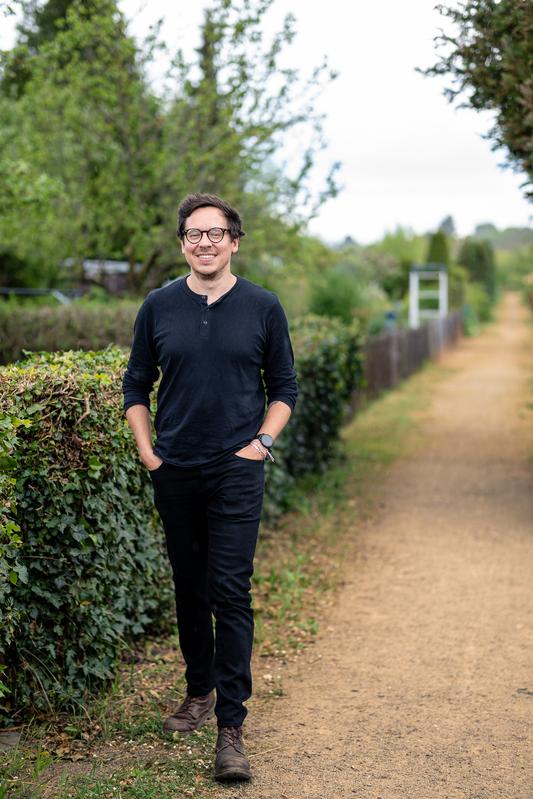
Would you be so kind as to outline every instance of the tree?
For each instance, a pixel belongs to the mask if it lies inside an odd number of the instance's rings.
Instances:
[[[439,230],[432,234],[429,243],[427,258],[427,263],[442,264],[449,266],[450,262],[450,257],[448,241],[447,237],[443,230]]]
[[[10,51],[4,54],[2,66],[2,74],[0,82],[0,90],[4,95],[19,97],[23,94],[25,87],[31,76],[31,68],[32,58],[37,54],[44,43],[52,40],[60,29],[68,26],[68,11],[74,4],[76,0],[48,0],[43,6],[39,6],[32,2],[21,2],[23,13],[22,21],[17,25],[18,35],[17,45]],[[91,7],[91,0],[84,2],[86,13],[90,13]]]
[[[524,246],[533,245],[533,229],[526,227],[519,228],[515,227],[498,230],[492,223],[487,223],[476,226],[474,233],[475,238],[489,241],[496,250],[512,250]]]
[[[21,254],[13,235],[15,231],[21,234],[21,225],[27,224],[28,217],[45,224],[51,206],[61,191],[61,184],[43,172],[39,173],[28,162],[21,160],[10,160],[2,157],[2,149],[0,144],[0,284],[6,286],[29,286],[39,280],[39,271],[37,265],[29,263]],[[31,230],[30,225],[25,231],[28,236]]]
[[[340,164],[334,163],[326,176],[324,189],[315,194],[309,187],[316,151],[325,147],[321,117],[313,108],[325,82],[335,79],[324,61],[307,80],[302,80],[297,69],[280,67],[280,59],[295,35],[294,18],[288,14],[280,31],[270,43],[265,41],[263,18],[274,0],[219,0],[205,13],[196,60],[188,63],[180,52],[175,63],[175,79],[178,89],[173,100],[166,129],[166,163],[171,166],[170,185],[183,187],[183,191],[203,190],[228,196],[241,212],[249,231],[236,263],[240,272],[249,271],[264,252],[267,240],[271,249],[283,252],[290,244],[290,240],[316,213],[323,202],[338,192],[334,177]],[[288,134],[299,143],[298,152],[287,154]]]
[[[382,239],[366,249],[365,260],[369,266],[373,275],[390,299],[399,300],[407,294],[409,286],[409,273],[413,264],[420,263],[425,259],[427,247],[427,240],[426,236],[417,235],[411,230],[398,227],[393,231],[387,232]]]
[[[68,26],[67,14],[76,0],[47,0],[43,6],[37,6],[33,3],[25,3],[23,20],[18,26],[18,30],[23,43],[27,45],[32,54],[37,53],[43,43],[54,38],[58,31],[58,22]],[[91,6],[91,1],[84,3],[86,9]]]
[[[0,0],[0,14],[6,17],[15,14],[15,8],[22,0],[13,0],[9,3],[8,0]]]
[[[470,278],[484,287],[489,297],[493,300],[495,296],[496,286],[496,276],[494,252],[492,246],[489,241],[476,240],[475,238],[469,237],[463,243],[458,258],[458,262],[465,267],[468,271]]]
[[[35,171],[43,171],[61,183],[62,189],[45,227],[36,226],[32,236],[22,236],[17,228],[11,232],[19,254],[42,258],[50,275],[57,275],[57,264],[67,258],[112,258],[129,261],[131,271],[140,283],[160,253],[160,222],[161,126],[160,105],[148,89],[135,44],[126,31],[125,21],[113,0],[94,0],[87,12],[86,4],[77,0],[67,12],[67,24],[51,39],[45,40],[30,61],[30,77],[19,100],[4,108],[7,115],[10,109],[17,121],[17,134],[6,143],[6,155],[31,163]],[[138,261],[145,266],[139,274],[134,267]]]
[[[130,292],[138,294],[172,276],[181,263],[175,232],[176,207],[185,193],[201,190],[223,194],[242,212],[248,234],[235,266],[241,271],[266,273],[295,256],[301,231],[323,201],[337,192],[334,163],[320,192],[310,189],[315,153],[323,146],[322,119],[313,106],[325,80],[334,79],[324,63],[304,82],[296,70],[281,68],[280,57],[294,36],[294,20],[289,15],[281,31],[267,44],[264,39],[263,17],[274,0],[218,0],[205,12],[197,58],[189,63],[178,53],[169,76],[174,81],[163,96],[156,95],[146,78],[146,66],[157,43],[156,35],[142,48],[128,35],[126,22],[115,0],[51,0],[40,9],[49,16],[34,16],[23,29],[18,47],[24,47],[27,71],[21,92],[0,93],[0,129],[10,132],[0,140],[0,161],[28,163],[34,176],[44,174],[61,187],[43,221],[35,212],[1,232],[0,245],[39,265],[43,282],[59,279],[57,264],[69,259],[108,258],[128,261]],[[286,146],[289,137],[299,142],[297,154],[288,158]],[[2,75],[7,76],[12,54],[6,54]]]
[[[452,216],[448,214],[442,221],[439,226],[439,230],[443,232],[449,237],[455,236],[456,232],[455,223]]]
[[[504,148],[509,166],[527,176],[524,185],[528,199],[533,198],[532,182],[533,178],[533,48],[530,43],[533,32],[533,3],[529,0],[467,0],[454,7],[439,5],[438,10],[458,27],[454,35],[443,33],[436,37],[437,46],[448,50],[434,66],[423,71],[424,75],[435,76],[446,75],[452,77],[452,86],[445,89],[445,94],[451,102],[461,95],[467,96],[463,105],[477,110],[490,110],[495,112],[495,123],[487,135],[493,142],[493,149]]]
[[[391,255],[400,262],[405,262],[411,265],[414,263],[420,262],[425,258],[427,249],[427,237],[424,235],[419,235],[410,230],[399,226],[393,231],[388,231],[381,240],[371,245],[371,249]]]

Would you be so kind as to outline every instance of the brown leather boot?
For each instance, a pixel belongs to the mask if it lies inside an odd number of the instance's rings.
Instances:
[[[188,734],[196,730],[208,719],[213,715],[215,704],[215,692],[211,691],[208,695],[196,697],[187,696],[176,712],[165,720],[163,724],[163,730],[169,733],[178,732],[182,734]]]
[[[251,771],[249,762],[246,755],[242,737],[242,726],[236,727],[219,727],[218,736],[216,746],[215,773],[214,772],[215,779],[220,781],[243,780],[250,780],[251,776]]]

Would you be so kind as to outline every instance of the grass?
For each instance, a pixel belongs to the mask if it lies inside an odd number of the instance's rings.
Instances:
[[[382,492],[383,476],[388,465],[420,444],[416,423],[426,411],[435,385],[450,374],[451,370],[433,363],[398,388],[369,403],[343,431],[341,456],[325,474],[299,480],[291,495],[291,509],[276,530],[262,530],[254,580],[254,606],[256,622],[256,643],[254,652],[255,712],[260,712],[260,702],[283,695],[283,684],[274,675],[277,659],[288,660],[299,655],[319,632],[322,610],[342,578],[342,564],[349,546],[357,546],[357,524],[372,514]],[[161,720],[180,700],[184,692],[183,669],[176,636],[162,640],[148,641],[130,653],[106,694],[87,704],[76,716],[42,719],[27,726],[18,745],[1,757],[0,799],[158,799],[211,796],[216,789],[211,774],[215,735],[215,725],[208,725],[188,738],[166,737],[161,731]]]

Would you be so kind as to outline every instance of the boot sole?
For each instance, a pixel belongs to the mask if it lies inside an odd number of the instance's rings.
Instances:
[[[247,771],[235,768],[231,768],[219,772],[215,772],[214,776],[215,780],[223,782],[228,781],[249,781],[251,778],[251,773]]]

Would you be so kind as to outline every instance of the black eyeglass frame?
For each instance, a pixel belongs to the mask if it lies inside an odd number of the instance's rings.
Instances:
[[[227,228],[223,228],[216,226],[206,230],[202,230],[197,228],[191,228],[183,231],[183,235],[187,240],[191,244],[199,244],[202,240],[204,232],[206,233],[208,238],[211,243],[219,243],[223,240],[225,232],[231,232],[231,230]],[[222,231],[222,235],[219,239],[213,240],[210,235],[210,232],[214,230],[218,230]],[[200,233],[200,238],[196,241],[191,241],[188,234],[193,231],[196,231]]]

